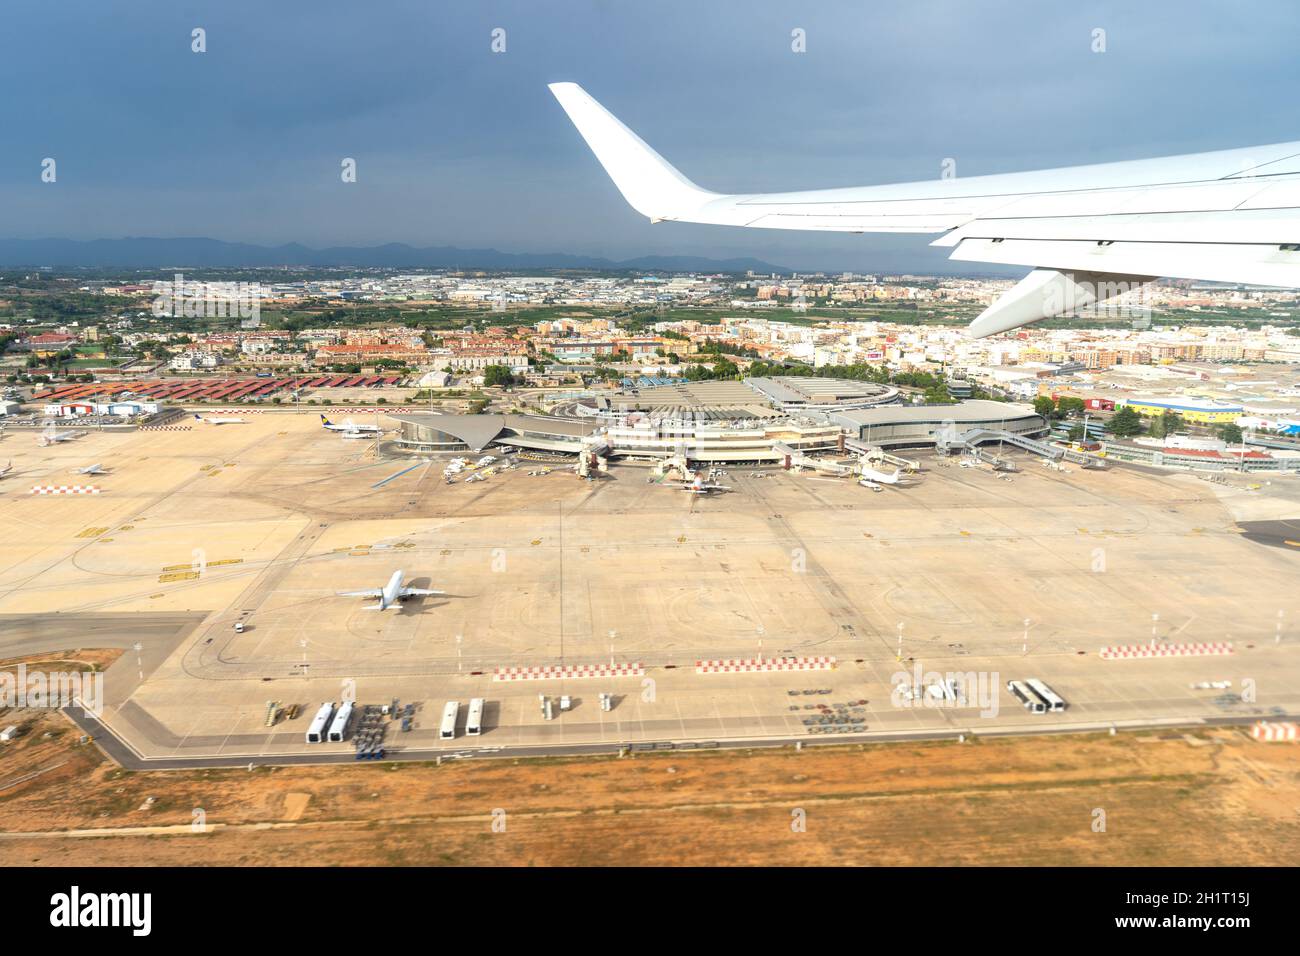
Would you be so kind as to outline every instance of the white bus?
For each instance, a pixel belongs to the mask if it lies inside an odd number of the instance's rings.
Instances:
[[[469,703],[465,731],[467,735],[476,736],[481,735],[482,725],[482,717],[485,700],[481,698],[472,698]]]
[[[1066,702],[1047,685],[1037,678],[1031,678],[1025,682],[1044,702],[1050,712],[1060,712],[1066,709]]]
[[[456,738],[456,724],[459,711],[459,701],[447,701],[444,707],[439,736],[440,740],[451,740]]]
[[[306,743],[319,743],[324,740],[329,722],[335,708],[331,701],[321,704],[306,733]]]
[[[353,701],[345,701],[341,705],[330,726],[328,736],[329,742],[342,742],[345,738],[348,723],[353,710]]]
[[[1012,680],[1007,682],[1007,690],[1023,704],[1026,709],[1033,713],[1045,713],[1046,705],[1024,682]]]

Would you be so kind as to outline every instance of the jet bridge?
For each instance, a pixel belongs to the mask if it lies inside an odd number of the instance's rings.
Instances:
[[[852,467],[842,464],[813,458],[781,441],[776,441],[772,447],[782,456],[786,467],[799,467],[808,468],[841,477],[849,477],[852,473]]]
[[[976,428],[961,432],[954,430],[937,436],[936,447],[943,455],[956,451],[968,451],[996,468],[1009,464],[979,445],[997,441],[1012,445],[1055,462],[1064,460],[1078,464],[1085,468],[1098,469],[1104,468],[1104,462],[1094,456],[1011,432],[998,429]],[[1001,470],[1014,470],[1014,466],[1009,469],[1002,467]]]
[[[869,462],[876,465],[881,464],[887,464],[906,472],[919,472],[923,469],[919,461],[905,458],[889,453],[879,446],[870,444],[862,440],[846,437],[843,444],[846,449],[861,455]]]

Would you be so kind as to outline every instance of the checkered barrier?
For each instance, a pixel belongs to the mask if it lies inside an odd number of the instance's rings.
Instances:
[[[61,485],[57,486],[43,485],[36,485],[31,488],[30,495],[80,495],[87,494],[96,495],[101,493],[100,487],[92,485]]]
[[[524,667],[506,667],[496,668],[493,673],[493,681],[514,681],[608,677],[641,676],[645,674],[645,670],[639,661],[633,663],[613,665],[607,664],[588,664]]]
[[[1273,722],[1259,721],[1252,726],[1252,736],[1256,741],[1267,742],[1294,742],[1300,739],[1300,725],[1293,722]]]
[[[1128,659],[1207,656],[1221,656],[1233,654],[1232,644],[1228,642],[1209,642],[1207,643],[1148,645],[1128,645],[1102,648],[1099,653],[1102,659]]]
[[[193,425],[142,425],[139,430],[162,431],[187,431],[192,430]]]
[[[260,414],[265,413],[266,409],[242,407],[243,408],[227,408],[203,409],[209,414]]]
[[[835,669],[836,657],[812,657],[805,658],[732,659],[712,660],[696,660],[696,674],[715,673],[779,672],[786,671],[818,671]]]

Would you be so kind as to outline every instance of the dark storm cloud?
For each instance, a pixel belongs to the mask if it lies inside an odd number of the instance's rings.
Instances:
[[[468,2],[84,2],[11,6],[0,46],[0,80],[9,94],[0,135],[0,234],[19,237],[205,236],[262,243],[373,244],[390,241],[629,256],[650,253],[750,255],[803,268],[938,269],[945,260],[922,239],[822,235],[647,223],[623,203],[544,86],[552,80],[576,80],[693,179],[710,188],[743,191],[848,185],[935,177],[946,156],[966,175],[1300,139],[1294,110],[1294,45],[1300,9],[1288,3],[843,2]],[[341,158],[356,157],[360,181],[346,186],[338,177]],[[58,159],[58,184],[39,183],[40,160]],[[193,27],[206,28],[208,53],[189,52]],[[490,53],[492,28],[507,30],[507,53]],[[791,53],[790,30],[806,30],[808,53]],[[1090,51],[1092,29],[1106,30],[1107,53]]]

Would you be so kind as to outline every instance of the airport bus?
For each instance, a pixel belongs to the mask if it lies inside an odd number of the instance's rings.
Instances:
[[[340,707],[329,728],[328,737],[329,742],[342,742],[345,738],[348,723],[353,710],[353,701],[344,701]]]
[[[324,740],[334,707],[332,701],[321,704],[306,733],[306,743],[320,743]]]
[[[1047,685],[1037,678],[1031,678],[1025,682],[1031,690],[1041,698],[1050,712],[1060,712],[1066,710],[1066,702]]]
[[[456,738],[456,725],[459,709],[459,701],[447,701],[444,707],[439,736],[440,740],[451,740]]]
[[[1024,682],[1012,680],[1007,682],[1007,690],[1023,704],[1026,709],[1033,713],[1045,713],[1046,705]]]
[[[484,699],[480,698],[472,698],[469,703],[465,731],[467,735],[473,736],[477,736],[481,734],[482,724],[482,716],[484,705]]]

